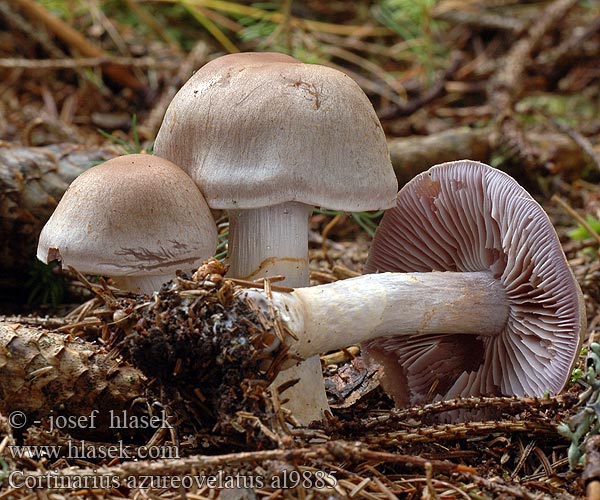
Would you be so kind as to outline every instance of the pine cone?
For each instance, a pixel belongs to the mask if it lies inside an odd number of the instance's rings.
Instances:
[[[115,359],[99,346],[65,335],[27,327],[16,324],[0,323],[0,412],[7,416],[17,410],[26,413],[27,425],[41,422],[50,415],[79,416],[89,416],[94,409],[98,410],[94,428],[71,427],[64,430],[75,437],[115,435],[108,427],[111,415],[126,411],[137,414],[146,408],[134,409],[130,405],[144,394],[145,378],[138,370]]]

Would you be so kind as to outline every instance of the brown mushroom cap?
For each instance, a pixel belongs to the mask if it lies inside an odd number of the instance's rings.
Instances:
[[[64,264],[72,266],[82,272],[103,274],[107,276],[148,275],[159,275],[195,267],[213,254],[216,247],[217,231],[210,210],[192,179],[182,170],[171,162],[155,156],[143,154],[133,154],[115,158],[84,172],[71,184],[40,234],[37,257],[44,262],[59,258]]]
[[[397,183],[390,160],[384,133],[371,103],[357,84],[344,73],[324,66],[302,63],[282,54],[247,54],[225,56],[209,63],[196,72],[177,94],[168,109],[156,139],[154,153],[178,164],[195,179],[211,207],[223,209],[253,209],[289,202],[298,202],[332,209],[354,211],[373,210],[392,206],[397,189]]]
[[[376,234],[365,271],[371,273],[382,271],[409,272],[454,271],[488,271],[502,283],[510,306],[509,316],[501,332],[484,332],[480,335],[420,335],[382,339],[370,342],[365,347],[368,355],[384,366],[384,386],[400,406],[413,405],[429,400],[485,395],[521,395],[541,396],[547,391],[559,394],[568,379],[577,356],[586,320],[581,292],[568,265],[552,223],[540,205],[507,174],[478,162],[458,161],[435,166],[410,181],[398,194],[395,207],[387,211]]]

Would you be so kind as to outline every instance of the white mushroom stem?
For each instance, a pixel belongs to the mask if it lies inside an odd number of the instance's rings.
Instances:
[[[285,280],[279,283],[294,287],[302,287],[309,284],[308,248],[307,240],[308,230],[308,220],[312,207],[303,203],[291,202],[263,208],[244,210],[229,210],[229,260],[231,276],[252,280],[266,276],[285,275]]]
[[[246,210],[229,210],[230,231],[229,236],[229,250],[230,276],[253,280],[261,277],[282,275],[286,278],[276,284],[294,287],[307,287],[309,282],[308,233],[308,219],[313,207],[299,202],[288,202],[269,207]],[[281,396],[287,402],[283,405],[289,409],[301,425],[307,425],[314,420],[322,420],[329,407],[325,392],[320,359],[317,352],[315,356],[310,357],[280,373],[273,382],[272,387],[280,387],[292,380],[299,379],[299,383],[288,387]]]
[[[509,314],[508,300],[501,283],[488,272],[431,272],[427,273],[391,273],[371,274],[319,286],[296,289],[293,293],[273,293],[273,305],[287,327],[298,339],[289,341],[290,352],[303,358],[382,337],[422,334],[456,334],[493,335],[499,333],[505,325]],[[263,292],[249,291],[247,296],[260,307],[269,307]]]
[[[161,286],[172,279],[174,279],[174,272],[173,275],[169,274],[165,275],[132,276],[112,276],[111,278],[114,284],[119,288],[137,293],[150,295],[155,291],[160,290]]]

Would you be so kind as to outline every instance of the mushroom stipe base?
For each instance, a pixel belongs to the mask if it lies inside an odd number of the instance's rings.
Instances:
[[[266,390],[270,375],[265,369],[264,358],[270,356],[263,351],[274,341],[270,334],[264,334],[263,323],[269,322],[244,301],[234,296],[233,284],[217,273],[196,283],[181,276],[169,290],[166,285],[148,300],[133,306],[131,298],[121,299],[117,307],[128,312],[135,306],[135,312],[129,315],[121,332],[112,332],[121,339],[119,346],[126,357],[150,379],[162,397],[163,403],[187,422],[193,422],[196,429],[219,428],[223,434],[235,433],[237,412],[243,411],[265,418],[268,407]]]

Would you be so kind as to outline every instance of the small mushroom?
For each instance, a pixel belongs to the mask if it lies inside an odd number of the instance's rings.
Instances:
[[[65,193],[54,212],[42,230],[37,251],[37,258],[45,263],[57,259],[81,272],[109,276],[120,288],[143,293],[151,293],[174,276],[176,269],[193,269],[215,252],[217,238],[217,230],[209,208],[197,186],[185,172],[171,162],[155,156],[143,154],[133,154],[118,157],[91,168],[76,178]]]
[[[371,103],[357,84],[344,73],[324,66],[302,63],[286,55],[270,53],[245,53],[225,56],[204,65],[180,90],[169,106],[155,142],[155,153],[182,166],[197,182],[212,209],[228,209],[230,225],[228,258],[230,265],[229,276],[251,279],[279,274],[285,277],[283,284],[297,287],[309,285],[308,244],[308,219],[314,206],[347,211],[377,210],[392,207],[398,185],[390,160],[384,133]],[[284,392],[297,418],[304,423],[321,418],[328,407],[323,388],[316,389],[318,380],[322,381],[319,358],[303,362],[303,373],[288,371],[287,377],[300,377],[315,389],[308,393],[300,384]]]
[[[273,300],[281,318],[298,339],[289,341],[291,352],[303,357],[361,342],[370,356],[384,367],[383,386],[400,407],[438,399],[486,395],[513,396],[555,394],[563,390],[578,355],[582,335],[585,330],[585,314],[582,294],[571,272],[552,224],[540,205],[508,175],[481,163],[469,161],[457,161],[436,166],[412,180],[398,193],[396,206],[386,213],[376,234],[366,268],[371,274],[330,284],[298,289],[290,294],[275,293]],[[266,299],[258,292],[245,292],[260,306]]]

